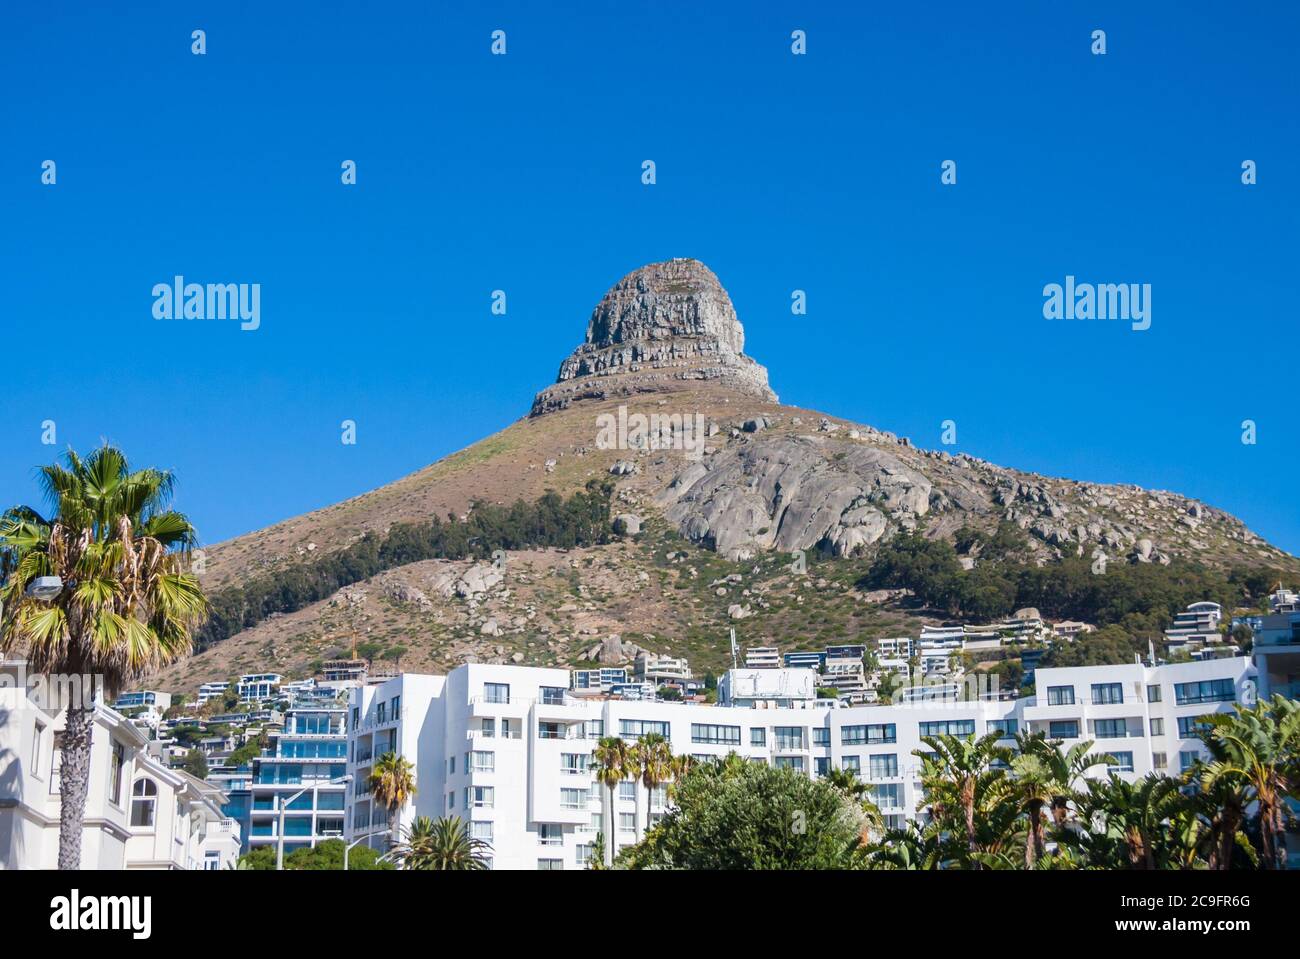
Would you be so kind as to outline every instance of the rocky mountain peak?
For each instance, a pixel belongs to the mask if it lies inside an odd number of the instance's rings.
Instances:
[[[775,402],[777,396],[769,389],[766,369],[744,354],[744,331],[728,295],[713,271],[696,259],[678,258],[634,269],[610,288],[591,312],[585,341],[561,365],[556,384],[536,395],[532,416],[566,407],[575,400],[668,391],[702,380],[716,381],[744,395]]]

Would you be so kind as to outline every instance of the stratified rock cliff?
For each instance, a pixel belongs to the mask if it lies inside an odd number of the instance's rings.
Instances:
[[[777,399],[768,386],[767,370],[743,354],[744,333],[729,297],[712,271],[698,260],[682,258],[648,265],[627,274],[606,293],[590,316],[585,342],[561,364],[556,384],[539,393],[533,403],[532,416],[564,408],[576,399],[607,398],[655,391],[666,392],[694,381],[718,381],[739,393],[772,402]]]

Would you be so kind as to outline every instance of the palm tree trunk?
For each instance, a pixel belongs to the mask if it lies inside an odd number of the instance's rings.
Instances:
[[[59,870],[79,870],[81,866],[81,854],[83,827],[88,791],[93,728],[94,706],[93,702],[87,705],[69,704],[65,714],[65,726],[61,742],[60,759],[60,823],[58,865]]]
[[[634,812],[635,834],[637,842],[640,842],[643,837],[643,831],[641,825],[641,805],[642,787],[640,783],[634,781],[634,791],[635,803]],[[648,796],[647,798],[647,820],[648,818]]]
[[[609,798],[606,814],[603,818],[602,829],[607,835],[604,854],[607,866],[612,868],[614,856],[614,842],[616,833],[614,828],[615,806],[615,784],[611,783],[608,790]]]
[[[1278,838],[1276,830],[1279,816],[1275,808],[1276,802],[1269,793],[1257,794],[1260,807],[1259,814],[1261,834],[1263,849],[1263,868],[1270,869],[1279,869],[1279,859],[1277,849]]]

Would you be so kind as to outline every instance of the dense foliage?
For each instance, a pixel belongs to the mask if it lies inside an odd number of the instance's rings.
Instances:
[[[859,839],[863,815],[861,808],[829,783],[789,770],[746,761],[733,756],[725,760],[695,764],[673,788],[674,806],[659,823],[649,830],[642,842],[622,852],[615,862],[619,868],[641,869],[846,869]]]
[[[674,806],[637,844],[620,851],[614,867],[636,869],[1098,869],[1111,870],[1284,868],[1284,833],[1294,826],[1290,804],[1300,797],[1300,704],[1276,696],[1270,701],[1207,717],[1201,732],[1208,756],[1177,777],[1154,774],[1134,780],[1096,768],[1114,761],[1088,740],[1067,748],[1039,733],[1021,733],[1011,746],[996,737],[925,737],[917,756],[924,795],[917,820],[888,830],[869,798],[871,787],[846,770],[833,770],[821,780],[730,755],[724,759],[685,765],[671,788]]]
[[[345,845],[342,839],[329,839],[319,843],[314,847],[297,849],[285,855],[284,866],[286,870],[342,870]],[[348,870],[390,870],[395,868],[390,862],[380,860],[380,852],[362,845],[356,845],[348,853]],[[276,846],[264,845],[255,848],[241,857],[238,863],[238,869],[263,871],[276,869]]]
[[[1131,636],[1156,638],[1189,603],[1204,600],[1218,601],[1226,609],[1260,604],[1278,577],[1276,570],[1240,568],[1225,572],[1182,561],[1165,565],[1110,563],[1101,574],[1093,572],[1090,558],[1071,557],[1041,567],[1014,559],[1017,529],[1005,523],[995,535],[958,531],[957,544],[969,549],[983,543],[976,568],[964,571],[954,546],[942,540],[931,540],[918,533],[899,536],[881,547],[861,584],[867,588],[909,588],[922,604],[968,620],[988,622],[1006,617],[1019,608],[1033,607],[1049,618],[1079,620],[1097,625],[1116,624]]]
[[[430,523],[395,523],[384,536],[369,533],[353,544],[319,559],[250,578],[238,586],[228,587],[211,597],[212,615],[197,637],[199,648],[206,648],[262,621],[272,614],[294,612],[332,595],[338,590],[390,569],[427,559],[488,559],[494,551],[544,547],[569,548],[602,544],[609,540],[609,502],[613,487],[611,482],[591,480],[585,490],[565,499],[551,490],[530,504],[520,500],[506,507],[476,500],[465,520],[449,514],[446,520],[435,517]]]

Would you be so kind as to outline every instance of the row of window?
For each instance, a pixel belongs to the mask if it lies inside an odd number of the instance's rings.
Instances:
[[[1174,685],[1176,705],[1186,705],[1234,701],[1236,697],[1235,682],[1230,678],[1217,679],[1177,684]],[[1101,705],[1120,704],[1124,702],[1122,683],[1091,684],[1091,703]],[[1047,690],[1047,704],[1052,706],[1076,704],[1074,686],[1050,686]],[[1147,685],[1147,703],[1162,702],[1162,688],[1159,684]]]

